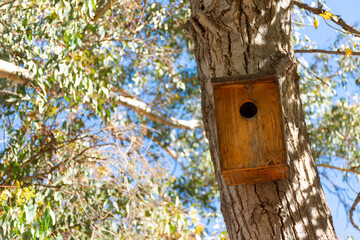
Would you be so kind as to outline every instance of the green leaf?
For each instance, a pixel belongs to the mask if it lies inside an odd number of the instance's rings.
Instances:
[[[17,98],[10,98],[5,101],[7,102],[14,102],[20,100]]]
[[[56,221],[56,217],[54,212],[49,205],[49,213],[51,217],[52,223],[52,225],[55,225]]]
[[[24,205],[24,208],[26,216],[26,221],[28,225],[30,223],[35,219],[36,215],[36,207],[33,205],[28,206]]]

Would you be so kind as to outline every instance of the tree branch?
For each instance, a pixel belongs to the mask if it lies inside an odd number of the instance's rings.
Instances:
[[[352,168],[346,169],[347,168],[342,168],[326,164],[318,164],[315,166],[319,167],[323,167],[337,170],[346,172],[350,172],[356,174],[360,174],[360,171],[357,171]]]
[[[105,5],[105,6],[97,11],[96,12],[94,18],[91,20],[94,22],[98,20],[102,15],[104,15],[107,10],[111,7],[113,0],[109,0]]]
[[[67,163],[71,161],[77,161],[79,157],[84,157],[85,152],[86,152],[92,148],[96,147],[107,146],[111,144],[100,144],[96,146],[90,146],[83,149],[78,153],[76,155],[64,160],[65,161],[63,161],[52,167],[46,171],[35,175],[25,177],[21,179],[14,179],[23,182],[37,178],[43,177],[48,175],[48,174],[52,173],[59,168]]]
[[[26,186],[37,186],[47,188],[52,188],[59,189],[63,187],[64,186],[66,186],[66,184],[54,185],[38,184],[28,183],[30,184],[23,184]]]
[[[321,78],[314,73],[303,65],[297,58],[296,60],[298,63],[299,64],[309,73],[315,77],[315,78],[319,80],[324,84],[329,87],[331,87],[330,85]]]
[[[167,125],[171,127],[189,130],[194,130],[194,129],[202,127],[201,121],[197,120],[183,120],[165,116],[159,112],[153,109],[146,104],[132,97],[128,96],[120,96],[114,93],[113,92],[113,97],[115,97],[117,104],[130,108],[154,121],[163,124]],[[7,78],[18,84],[25,84],[32,79],[29,72],[25,69],[14,64],[1,60],[0,61],[0,78],[2,77]]]
[[[348,24],[344,21],[339,17],[339,16],[334,15],[330,16],[330,18],[331,22],[332,21],[343,28],[343,30],[344,30],[356,36],[360,37],[360,30]],[[325,11],[322,7],[314,8],[304,3],[296,1],[294,1],[294,4],[298,7],[306,10],[318,15],[324,13]]]
[[[0,5],[0,8],[15,1],[16,0],[13,0],[5,2]]]
[[[143,115],[154,121],[171,127],[189,130],[194,130],[194,129],[202,127],[202,125],[201,121],[197,120],[185,120],[177,119],[172,117],[168,117],[155,110],[143,102],[134,98],[126,97],[118,95],[114,93],[112,93],[112,95],[115,99],[117,104],[120,105],[130,108],[142,115]]]
[[[27,70],[12,63],[7,62],[3,60],[0,60],[0,78],[7,78],[12,81],[18,84],[25,84],[32,79],[32,78],[30,74]]]
[[[350,220],[352,224],[356,229],[360,231],[360,229],[358,225],[357,226],[353,220],[353,213],[355,209],[355,208],[360,201],[360,194],[359,192],[352,206],[349,211],[350,216]]]
[[[343,55],[347,55],[345,51],[339,51],[341,50],[334,51],[330,50],[314,49],[307,49],[301,50],[303,49],[301,49],[295,50],[295,53],[321,53],[328,54]],[[351,56],[352,55],[357,56],[360,56],[360,52],[352,52]]]

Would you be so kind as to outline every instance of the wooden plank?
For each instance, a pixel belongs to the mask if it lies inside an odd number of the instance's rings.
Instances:
[[[237,185],[255,183],[264,182],[287,179],[289,176],[289,169],[288,165],[280,165],[276,166],[270,166],[254,168],[240,169],[222,171],[222,174],[227,185]]]

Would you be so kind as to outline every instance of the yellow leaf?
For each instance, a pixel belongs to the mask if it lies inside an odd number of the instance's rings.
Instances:
[[[55,107],[56,106],[51,106],[49,109],[49,115],[50,117],[54,116],[59,108]]]
[[[350,48],[346,48],[346,56],[349,57],[352,55],[352,50]]]
[[[328,10],[323,13],[319,14],[320,16],[328,20],[333,16],[332,12],[331,14]]]
[[[316,20],[314,20],[314,25],[315,29],[317,29],[319,24],[319,22],[316,18]]]
[[[198,235],[202,232],[203,232],[204,228],[204,225],[201,224],[197,226],[195,230],[195,234]]]
[[[357,45],[355,45],[357,44],[353,42],[354,47],[355,49]]]
[[[197,209],[192,208],[190,211],[189,216],[190,214],[190,217],[195,224],[197,224],[199,222],[200,218],[196,210]]]

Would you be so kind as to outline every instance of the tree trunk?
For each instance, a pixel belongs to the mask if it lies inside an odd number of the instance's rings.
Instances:
[[[295,63],[291,35],[291,22],[292,0],[237,0],[233,1],[219,0],[191,0],[191,17],[186,26],[186,30],[194,42],[195,54],[198,66],[198,75],[201,82],[203,121],[209,143],[216,176],[219,184],[221,200],[221,208],[230,239],[258,239],[262,240],[275,239],[337,239],[333,226],[330,211],[327,205],[314,161],[312,156],[304,119],[304,115],[300,98],[297,69]],[[214,108],[213,90],[210,82],[211,78],[252,74],[269,71],[276,68],[281,88],[281,97],[286,128],[286,137],[291,177],[287,180],[227,187],[221,174]]]

